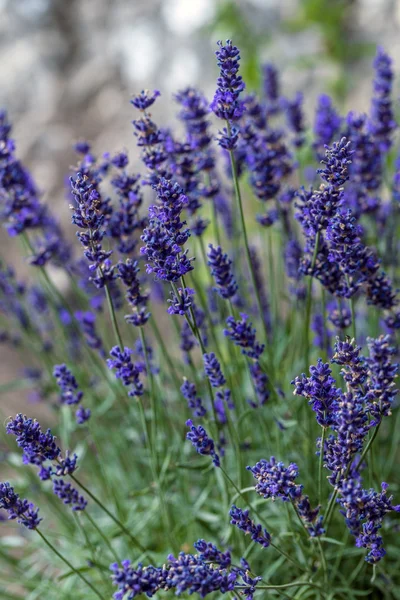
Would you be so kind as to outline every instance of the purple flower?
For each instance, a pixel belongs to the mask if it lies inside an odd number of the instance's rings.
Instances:
[[[270,396],[269,387],[269,381],[268,377],[264,372],[258,360],[250,365],[250,372],[254,385],[257,395],[260,406],[263,406],[268,400]]]
[[[226,336],[238,346],[242,348],[242,354],[246,355],[253,359],[258,360],[263,351],[265,346],[256,340],[256,330],[252,328],[252,324],[247,322],[248,316],[244,313],[240,314],[241,319],[237,321],[231,316],[227,318],[226,322],[229,328],[224,329],[224,335]]]
[[[368,549],[369,551],[366,557],[366,561],[373,564],[379,561],[385,554],[382,537],[377,534],[381,527],[385,515],[390,511],[400,512],[400,505],[393,506],[392,501],[393,496],[387,497],[387,493],[388,484],[382,483],[382,491],[379,493],[372,489],[368,490],[362,489],[360,482],[356,479],[345,479],[339,489],[340,496],[339,500],[346,523],[352,535],[356,536],[356,546]]]
[[[79,390],[75,377],[65,364],[54,365],[53,374],[60,389],[60,400],[62,404],[78,404],[82,400],[83,392]]]
[[[192,298],[195,294],[195,291],[191,288],[177,288],[178,295],[175,291],[171,292],[171,297],[168,301],[170,305],[166,312],[172,315],[178,315],[182,316],[189,311],[193,304]]]
[[[338,208],[343,201],[343,192],[341,186],[349,179],[349,166],[351,163],[352,151],[350,151],[350,143],[346,138],[342,138],[340,142],[336,142],[330,147],[326,147],[325,154],[325,159],[321,161],[325,166],[325,168],[317,170],[326,185],[315,191],[312,190],[308,192],[303,189],[301,193],[302,204],[296,204],[298,210],[296,217],[301,224],[307,237],[312,239],[308,244],[308,251],[314,250],[312,241],[318,231],[327,227],[331,218],[336,214]]]
[[[363,255],[362,251],[364,247],[361,243],[362,228],[356,222],[355,218],[350,210],[344,213],[339,211],[329,222],[326,233],[326,238],[329,242],[329,251],[328,260],[338,264],[343,272],[347,274],[352,274],[359,270],[362,263]]]
[[[191,441],[197,452],[202,455],[208,455],[212,457],[213,462],[216,467],[220,467],[220,460],[218,455],[215,451],[215,445],[213,440],[209,438],[205,429],[201,426],[196,427],[190,419],[186,423],[190,430],[187,434],[187,439]]]
[[[71,505],[72,511],[84,511],[87,505],[87,501],[82,497],[76,489],[72,487],[70,483],[66,483],[61,479],[53,479],[53,490],[54,494],[60,498],[65,505]]]
[[[387,416],[391,414],[391,409],[394,399],[398,392],[395,385],[395,381],[398,375],[399,365],[392,362],[392,356],[397,355],[397,349],[391,345],[391,339],[389,335],[384,336],[382,335],[376,339],[368,338],[367,341],[369,352],[369,356],[366,360],[368,367],[368,390],[367,395],[368,409],[374,419],[374,424],[379,423],[383,416]]]
[[[315,413],[318,424],[324,427],[327,427],[333,424],[335,420],[335,413],[337,406],[337,402],[340,395],[340,391],[336,386],[335,381],[331,376],[331,370],[328,363],[323,363],[322,359],[318,359],[317,366],[310,366],[310,377],[306,377],[304,373],[300,376],[296,377],[291,383],[295,386],[294,394],[305,397]]]
[[[110,568],[112,572],[112,581],[114,585],[118,587],[118,591],[113,596],[115,600],[123,600],[123,598],[127,598],[131,600],[137,596],[145,593],[148,597],[152,597],[159,588],[164,586],[163,569],[154,567],[151,565],[145,568],[140,562],[135,570],[128,559],[121,562],[121,566],[117,563],[112,564]]]
[[[279,75],[275,65],[268,63],[262,66],[263,76],[263,91],[266,102],[267,112],[268,115],[274,115],[280,112],[280,105],[279,101],[280,97],[280,92]]]
[[[7,422],[6,429],[6,433],[16,436],[16,441],[19,447],[23,449],[23,462],[40,465],[47,460],[55,460],[61,455],[61,450],[57,445],[54,437],[49,428],[45,434],[41,429],[40,425],[37,421],[18,413],[15,418]]]
[[[146,223],[146,219],[139,216],[139,211],[143,203],[143,199],[139,182],[141,176],[131,174],[124,170],[118,172],[111,180],[111,184],[116,192],[119,204],[114,209],[109,221],[106,234],[116,241],[118,251],[122,254],[131,254],[135,249],[137,245],[137,238],[135,238],[135,232],[142,230]],[[124,162],[120,157],[123,156],[128,160],[126,155],[118,154],[111,162],[120,169]]]
[[[213,351],[208,354],[203,354],[204,368],[207,376],[210,381],[211,385],[216,388],[221,387],[226,384],[226,380],[221,370],[221,366],[218,359],[215,355]]]
[[[229,551],[223,552],[218,549],[215,545],[202,539],[201,539],[194,543],[195,548],[199,553],[199,559],[203,562],[210,562],[218,565],[223,569],[231,567],[231,555]]]
[[[142,326],[147,322],[151,315],[151,313],[147,311],[148,294],[143,294],[141,290],[141,283],[139,279],[139,269],[137,261],[133,261],[128,258],[125,263],[119,262],[117,265],[118,276],[123,283],[126,289],[126,297],[128,302],[132,308],[134,314],[124,317],[128,322],[136,326]]]
[[[66,454],[65,458],[59,459],[58,460],[55,473],[58,477],[63,476],[70,475],[74,473],[78,467],[77,468],[77,463],[78,457],[75,453],[71,458],[68,450]]]
[[[250,535],[251,539],[265,548],[269,547],[271,540],[271,536],[266,529],[263,529],[261,525],[254,522],[249,516],[249,510],[242,510],[233,505],[230,510],[231,523],[246,533]]]
[[[187,198],[178,184],[164,178],[159,178],[157,183],[152,186],[156,190],[159,203],[155,205],[151,205],[149,209],[149,225],[144,230],[141,239],[145,244],[140,251],[148,260],[147,273],[153,273],[160,279],[170,282],[174,282],[193,269],[192,258],[187,258],[187,251],[183,251],[183,247],[190,235],[190,230],[185,228],[186,222],[180,220],[180,215],[187,202]]]
[[[76,233],[84,249],[84,254],[89,262],[89,270],[98,274],[91,279],[97,288],[101,289],[107,283],[115,277],[111,264],[108,260],[112,253],[103,249],[102,242],[105,235],[105,226],[110,213],[109,200],[104,200],[101,196],[98,187],[98,179],[94,173],[88,170],[86,174],[78,172],[75,178],[70,177],[71,191],[75,204],[73,208],[72,223],[83,230]]]
[[[369,131],[378,142],[382,151],[387,152],[390,148],[392,144],[392,134],[397,126],[394,116],[392,106],[391,97],[393,76],[392,61],[390,57],[386,54],[382,47],[379,46],[374,61],[375,74],[374,85],[374,92],[372,100],[371,111],[368,127]]]
[[[185,126],[190,146],[196,150],[203,150],[208,147],[211,141],[211,136],[208,132],[210,122],[207,118],[209,113],[209,109],[206,98],[199,91],[194,88],[189,87],[179,92],[175,96],[175,100],[180,104],[182,108],[178,116],[183,122]]]
[[[131,102],[143,112],[140,118],[133,121],[134,130],[134,134],[137,138],[137,144],[141,149],[141,159],[150,172],[149,182],[156,181],[159,176],[164,176],[168,173],[164,164],[168,158],[163,146],[166,136],[165,132],[161,131],[146,112],[143,107],[149,102],[149,96],[145,93],[135,97],[135,103]],[[153,95],[151,105],[154,101],[157,95]]]
[[[74,315],[80,325],[82,331],[89,347],[98,351],[103,358],[105,354],[102,340],[97,332],[96,327],[96,316],[93,312],[89,311],[84,312],[82,311],[76,311]]]
[[[91,411],[90,409],[86,409],[83,407],[79,407],[76,412],[75,414],[77,423],[79,424],[83,424],[89,420],[91,415]]]
[[[232,269],[232,262],[228,255],[223,253],[222,249],[219,245],[216,249],[212,244],[209,245],[208,260],[208,265],[217,285],[215,289],[221,297],[226,299],[231,298],[236,294],[238,287]]]
[[[318,99],[318,103],[315,115],[314,128],[315,139],[314,146],[318,152],[322,152],[326,145],[330,145],[335,137],[336,137],[341,127],[342,119],[334,108],[331,98],[325,94],[321,94]]]
[[[352,162],[351,158],[353,154],[350,141],[343,137],[339,142],[334,142],[332,147],[327,146],[325,150],[325,158],[321,161],[326,167],[316,170],[329,187],[336,189],[344,184],[349,178],[349,166]]]
[[[201,560],[198,556],[187,554],[180,552],[177,558],[171,555],[168,558],[168,563],[165,567],[167,572],[165,577],[166,589],[175,589],[176,596],[186,591],[190,594],[196,593],[202,598],[211,593],[217,591],[224,594],[234,589],[237,576],[235,573],[230,573],[223,569],[216,569]]]
[[[217,42],[220,48],[216,53],[217,59],[217,64],[220,68],[220,76],[217,81],[218,87],[213,100],[210,106],[211,110],[220,118],[230,122],[239,120],[244,111],[244,106],[243,102],[239,100],[240,93],[244,90],[245,86],[241,76],[238,73],[240,56],[238,48],[232,44],[232,40],[227,40],[225,46],[221,41]]]
[[[242,131],[242,143],[245,154],[246,164],[250,173],[250,183],[255,194],[263,202],[274,199],[277,195],[281,188],[283,178],[291,173],[293,169],[292,161],[292,157],[283,139],[283,132],[280,130],[254,131],[250,124],[246,130],[246,134]]]
[[[335,416],[335,422],[332,428],[336,435],[329,436],[322,450],[319,443],[319,452],[323,451],[324,463],[331,472],[329,479],[330,483],[334,486],[341,482],[346,472],[350,467],[356,455],[362,448],[365,437],[367,435],[369,427],[367,422],[368,418],[363,403],[363,398],[352,392],[341,395],[338,401]]]
[[[20,499],[19,495],[15,492],[13,487],[7,482],[0,482],[0,509],[3,509],[7,511],[9,519],[17,519],[18,523],[31,530],[33,530],[37,528],[42,519],[38,517],[39,509],[25,499]]]
[[[325,533],[324,527],[323,529],[322,524],[323,517],[319,515],[320,507],[313,509],[310,504],[308,495],[303,495],[296,501],[296,507],[299,515],[304,522],[307,529],[311,537],[317,537]]]
[[[122,350],[117,345],[111,349],[110,353],[111,359],[107,359],[107,364],[109,368],[116,371],[115,376],[122,381],[123,385],[130,388],[128,392],[128,396],[141,396],[143,393],[143,385],[140,379],[140,370],[133,363],[131,357],[133,352],[130,348],[126,347]]]
[[[352,204],[351,208],[358,214],[367,209],[368,205],[368,200],[367,196],[368,192],[377,190],[381,185],[383,173],[382,157],[378,142],[374,139],[370,133],[366,131],[367,119],[366,115],[360,115],[350,112],[347,116],[346,122],[347,126],[345,134],[350,141],[353,152],[350,169],[352,184],[353,197],[346,195],[346,200],[351,200]]]
[[[58,265],[64,265],[71,258],[71,248],[64,238],[58,223],[51,214],[47,206],[40,203],[38,190],[29,172],[16,157],[14,140],[9,137],[12,128],[8,121],[6,111],[0,111],[0,217],[4,222],[9,236],[17,236],[27,231],[32,230],[40,232],[32,244],[34,252],[30,259],[30,263],[36,266],[43,266],[51,260]]]
[[[288,125],[295,135],[293,142],[294,146],[299,148],[304,144],[305,140],[304,134],[305,130],[303,108],[303,96],[299,91],[292,101],[286,100],[284,104]]]
[[[148,108],[155,102],[156,98],[160,96],[160,92],[158,90],[154,90],[152,93],[147,90],[142,90],[140,93],[132,98],[131,102],[138,110],[144,111]]]
[[[230,129],[224,128],[219,132],[217,137],[218,145],[225,150],[230,152],[234,150],[237,146],[239,137],[239,128],[232,126]]]
[[[197,394],[197,390],[195,385],[184,378],[184,381],[180,389],[185,399],[187,400],[189,408],[192,410],[194,417],[202,417],[206,415],[207,411],[203,405],[201,398]]]
[[[279,214],[277,210],[276,209],[272,209],[261,215],[257,215],[256,217],[257,221],[261,226],[266,227],[271,227],[279,218]]]
[[[328,320],[338,329],[342,330],[347,328],[351,326],[352,320],[351,309],[347,306],[340,306],[335,303],[329,303],[328,306],[329,312],[328,316]]]
[[[255,489],[257,493],[266,499],[270,498],[273,500],[279,498],[286,502],[294,500],[301,496],[302,487],[294,482],[298,475],[298,468],[296,464],[292,463],[286,468],[282,462],[276,462],[276,458],[272,456],[269,462],[264,459],[260,460],[254,467],[245,467],[251,471],[257,482]]]
[[[359,388],[364,385],[368,376],[368,371],[367,364],[363,356],[360,355],[361,347],[356,345],[355,340],[345,337],[347,338],[343,341],[336,337],[335,353],[331,361],[343,367],[340,372],[350,390],[360,392]]]

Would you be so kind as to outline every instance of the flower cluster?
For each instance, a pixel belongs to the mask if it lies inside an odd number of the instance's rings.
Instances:
[[[60,389],[60,400],[61,404],[74,405],[78,404],[82,401],[83,393],[79,388],[74,376],[65,364],[64,364],[54,366],[53,374]],[[91,413],[89,409],[85,409],[80,406],[76,412],[76,417],[78,424],[82,424],[90,418]]]
[[[117,173],[111,180],[111,184],[117,195],[119,203],[118,207],[115,207],[111,216],[107,229],[107,233],[116,243],[117,250],[124,255],[129,255],[137,248],[137,232],[142,230],[146,222],[139,214],[143,201],[140,185],[140,176],[128,173],[125,168],[128,164],[128,156],[124,153],[120,153],[111,159],[111,164],[118,169]]]
[[[32,530],[37,528],[42,519],[38,515],[39,509],[35,507],[32,503],[25,499],[22,500],[11,485],[7,482],[0,482],[0,509],[4,509],[8,514],[8,519],[17,519],[17,522],[27,528]]]
[[[32,231],[37,234],[33,242],[30,263],[36,266],[45,266],[50,260],[58,265],[69,261],[71,254],[70,246],[63,237],[60,227],[46,205],[42,204],[39,199],[39,192],[29,172],[16,156],[14,140],[10,138],[11,128],[5,111],[0,110],[0,217],[4,222],[9,236],[26,235]]]
[[[386,553],[383,547],[383,539],[378,533],[381,527],[384,516],[391,511],[400,512],[400,505],[393,506],[392,501],[392,496],[388,497],[386,492],[388,487],[387,483],[382,483],[382,491],[379,493],[374,490],[363,490],[358,480],[352,479],[343,482],[340,488],[340,500],[339,500],[346,523],[352,535],[356,536],[356,543],[357,547],[362,547],[368,550],[365,560],[373,564],[381,560]]]
[[[211,275],[214,277],[217,287],[214,288],[222,298],[229,299],[236,295],[238,288],[232,269],[232,262],[219,246],[215,249],[210,243],[208,255],[208,266],[210,267]]]
[[[271,537],[267,530],[259,524],[255,524],[253,520],[249,516],[249,510],[242,510],[233,505],[230,510],[231,523],[246,533],[250,535],[251,539],[265,548],[269,547],[271,541]]]
[[[186,592],[190,595],[197,594],[202,598],[214,592],[225,594],[237,589],[247,600],[251,600],[261,577],[250,577],[248,563],[242,558],[243,567],[232,566],[230,553],[220,551],[216,546],[201,539],[194,544],[198,554],[192,554],[180,552],[177,557],[171,554],[167,557],[167,561],[162,567],[144,566],[141,562],[135,567],[129,560],[125,560],[120,563],[113,563],[110,568],[112,573],[112,582],[119,589],[114,595],[115,600],[132,599],[142,594],[152,598],[159,591],[174,590],[178,596]]]
[[[367,396],[368,410],[374,419],[373,424],[375,425],[379,423],[383,416],[387,416],[391,414],[391,409],[394,399],[398,392],[395,386],[395,381],[398,375],[399,365],[392,362],[392,357],[398,353],[395,347],[391,345],[391,340],[390,336],[381,336],[376,339],[369,338],[367,341],[369,352],[369,356],[366,360],[368,367],[368,379],[367,383],[368,389]]]
[[[98,351],[101,357],[105,357],[105,352],[103,346],[103,342],[96,329],[96,316],[93,312],[89,311],[76,311],[74,314],[85,337],[87,343],[89,347],[93,349]]]
[[[133,261],[128,258],[124,263],[120,261],[117,265],[117,271],[119,279],[123,282],[126,290],[126,298],[133,311],[131,315],[126,316],[125,320],[129,323],[135,326],[144,326],[150,317],[150,313],[147,308],[148,299],[148,295],[141,292],[141,283],[139,279],[139,274],[140,270],[137,261]]]
[[[187,198],[183,193],[183,189],[177,184],[162,177],[153,187],[156,191],[159,204],[151,206],[149,210],[149,224],[144,230],[141,239],[144,243],[140,251],[146,258],[148,262],[146,266],[147,273],[153,273],[157,278],[169,282],[175,282],[193,269],[192,263],[193,259],[187,257],[187,251],[183,251],[182,248],[190,236],[190,229],[185,227],[186,222],[180,220],[180,215],[187,202]]]
[[[214,353],[209,353],[203,355],[204,366],[205,372],[212,386],[216,388],[221,387],[227,382],[222,372],[220,364],[217,357]]]
[[[338,400],[340,393],[331,374],[332,372],[328,363],[323,363],[322,359],[318,359],[317,366],[310,366],[310,378],[303,374],[295,378],[292,383],[295,387],[294,394],[305,397],[315,413],[318,424],[324,427],[328,427],[334,423]]]
[[[368,124],[370,133],[378,142],[384,153],[390,149],[392,142],[391,138],[394,130],[397,126],[392,109],[391,99],[392,83],[393,77],[392,60],[385,52],[382,47],[378,47],[377,53],[374,62],[374,67],[376,72],[376,76],[374,80],[374,94],[372,100],[370,120]]]
[[[88,170],[85,174],[78,172],[75,177],[70,177],[71,191],[75,204],[72,208],[72,222],[82,230],[76,233],[84,249],[84,254],[88,261],[90,271],[97,275],[91,278],[96,288],[102,288],[115,277],[109,258],[113,251],[103,249],[102,241],[105,235],[105,225],[110,213],[109,199],[103,199],[99,191],[98,180],[95,174]]]
[[[61,477],[73,474],[77,468],[77,454],[71,458],[68,451],[63,459],[61,455],[61,449],[57,446],[55,438],[49,429],[44,434],[39,423],[21,414],[17,414],[15,418],[8,421],[6,428],[7,434],[15,435],[18,446],[23,449],[23,462],[41,466],[38,475],[42,481],[51,479],[53,483],[53,492],[66,504],[70,504],[73,510],[84,510],[87,502],[70,483],[66,484]]]
[[[248,318],[248,314],[242,313],[240,315],[241,319],[236,321],[232,316],[228,317],[226,322],[228,327],[224,331],[224,335],[228,337],[234,344],[242,348],[242,353],[247,356],[256,360],[258,360],[264,350],[264,345],[259,343],[256,338],[256,329],[252,328],[252,324],[247,322]]]
[[[274,500],[278,498],[285,502],[291,502],[295,506],[298,513],[312,537],[321,536],[324,532],[322,525],[322,518],[319,514],[320,507],[312,509],[307,495],[302,492],[303,486],[295,483],[297,477],[299,472],[297,465],[293,462],[286,468],[283,462],[277,462],[273,455],[269,461],[262,459],[252,467],[248,466],[247,469],[252,472],[253,476],[257,481],[255,491],[264,498]]]
[[[240,93],[244,90],[245,86],[241,76],[238,74],[240,55],[238,48],[234,46],[231,40],[227,40],[225,46],[220,40],[218,43],[220,49],[216,53],[217,59],[217,63],[220,68],[220,75],[217,81],[218,87],[213,100],[210,106],[212,111],[216,114],[216,116],[229,122],[236,121],[240,119],[244,112],[244,103],[239,99]]]
[[[190,419],[186,423],[190,430],[186,436],[191,442],[194,447],[199,454],[212,457],[213,464],[217,467],[221,466],[220,465],[220,459],[218,455],[215,450],[215,446],[214,442],[208,435],[205,429],[201,426],[196,427]]]
[[[315,115],[314,128],[315,141],[314,146],[319,156],[325,147],[330,145],[338,134],[342,124],[342,119],[337,112],[333,105],[331,98],[326,93],[319,96]]]
[[[194,417],[202,417],[206,415],[207,411],[202,402],[201,398],[198,396],[196,386],[185,378],[183,383],[180,389],[185,399],[187,400],[189,408],[192,410]]]
[[[109,368],[115,370],[115,375],[117,379],[121,379],[123,385],[130,388],[128,392],[128,396],[141,396],[143,393],[143,385],[140,378],[141,369],[132,362],[131,356],[133,352],[130,348],[126,347],[122,349],[118,346],[111,348],[110,355],[113,358],[107,359],[107,364]]]

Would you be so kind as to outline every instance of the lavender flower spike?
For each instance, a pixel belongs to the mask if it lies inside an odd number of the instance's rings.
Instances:
[[[232,44],[232,40],[227,40],[225,46],[221,41],[217,42],[220,48],[216,53],[217,59],[217,63],[220,68],[220,76],[217,81],[218,87],[213,100],[210,106],[211,110],[220,118],[230,122],[239,120],[244,111],[244,106],[243,102],[239,100],[239,95],[246,88],[242,78],[238,73],[240,56],[238,48]]]
[[[215,354],[211,352],[203,355],[203,357],[205,372],[212,386],[216,388],[221,387],[227,382],[221,370],[220,364]]]
[[[220,247],[214,248],[212,244],[209,245],[208,260],[208,265],[217,285],[214,289],[222,298],[227,299],[232,298],[236,293],[238,289],[238,286],[232,271],[232,262],[226,253],[225,255]]]
[[[252,324],[247,322],[248,316],[244,313],[240,313],[241,319],[237,321],[231,316],[227,318],[226,322],[229,328],[224,329],[224,335],[226,336],[238,346],[242,348],[242,353],[256,360],[258,360],[263,351],[265,346],[256,340],[256,330],[252,328]]]
[[[256,492],[265,498],[270,498],[273,500],[277,497],[286,502],[301,497],[302,486],[296,484],[295,480],[298,476],[298,468],[296,464],[292,463],[286,468],[282,462],[277,462],[273,455],[269,461],[262,459],[253,467],[247,466],[247,470],[251,471],[254,477],[258,482],[255,487]]]
[[[264,530],[260,524],[255,524],[253,520],[249,517],[249,510],[242,510],[233,505],[230,510],[231,523],[246,533],[246,534],[250,534],[252,540],[263,546],[265,548],[269,547],[271,540],[271,536],[265,528]]]
[[[13,487],[7,482],[0,482],[0,509],[3,509],[7,511],[9,519],[17,519],[18,523],[31,530],[33,530],[37,528],[42,519],[38,517],[39,510],[31,503],[30,503],[25,499],[21,500],[18,494],[15,492]]]
[[[215,445],[213,440],[209,438],[205,429],[201,426],[196,427],[190,419],[185,423],[190,429],[186,436],[191,442],[199,454],[204,455],[208,455],[212,457],[213,462],[216,467],[220,467],[220,460],[218,455],[215,451]]]

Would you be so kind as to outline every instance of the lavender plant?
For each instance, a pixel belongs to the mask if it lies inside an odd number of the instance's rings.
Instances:
[[[21,240],[21,260],[29,259],[30,278],[20,281],[17,264],[0,263],[0,342],[24,362],[21,377],[0,386],[4,398],[12,390],[29,390],[26,415],[3,416],[0,497],[1,598],[31,600],[157,597],[308,598],[331,600],[363,597],[398,598],[400,591],[398,536],[400,500],[397,466],[400,434],[397,392],[399,309],[399,152],[391,59],[381,47],[377,51],[370,113],[341,115],[328,95],[319,96],[312,130],[308,130],[307,98],[301,94],[286,99],[276,67],[264,64],[261,93],[246,95],[238,49],[230,40],[218,43],[217,62],[220,72],[212,102],[191,86],[174,95],[183,129],[180,137],[170,123],[155,124],[150,111],[155,103],[167,102],[158,91],[143,91],[133,97],[133,130],[142,164],[141,173],[132,172],[127,151],[95,155],[88,141],[76,143],[77,165],[70,175],[69,202],[81,250],[70,243],[21,160],[6,113],[0,112],[0,214],[7,234]],[[68,290],[58,288],[55,270],[68,282]],[[312,187],[303,186],[305,169]]]

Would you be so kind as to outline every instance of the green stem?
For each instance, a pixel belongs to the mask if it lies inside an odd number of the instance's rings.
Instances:
[[[365,448],[362,453],[359,461],[355,469],[356,473],[358,471],[362,463],[362,462],[370,449],[379,431],[380,426],[381,422],[375,427],[375,429],[372,435],[366,445]]]
[[[310,539],[310,535],[302,519],[301,518],[294,501],[291,501],[291,503],[298,519],[301,525],[301,526],[305,533],[308,539]]]
[[[325,536],[327,536],[328,530],[332,516],[335,503],[338,493],[338,489],[335,489],[330,499],[328,504],[327,509],[325,516]]]
[[[260,589],[278,589],[276,590],[294,587],[306,586],[316,588],[322,590],[322,588],[320,585],[310,582],[304,582],[300,581],[298,582],[294,582],[286,584],[278,585],[257,585],[257,590]],[[236,589],[240,589],[240,586],[236,586]]]
[[[238,206],[241,226],[241,230],[244,242],[246,256],[255,296],[263,329],[265,340],[267,342],[267,346],[269,349],[268,338],[268,333],[266,323],[263,317],[263,312],[261,300],[252,262],[251,257],[246,227],[241,194],[235,160],[233,151],[230,151],[230,160],[235,193]],[[227,130],[229,134],[231,130],[230,124],[227,120]]]
[[[146,549],[142,545],[129,531],[121,522],[121,521],[112,514],[92,492],[85,486],[71,473],[70,477],[99,507],[118,525],[122,532],[126,534],[134,544],[136,546],[144,553],[149,557]]]
[[[196,319],[192,305],[189,310],[191,318],[191,320],[185,312],[185,318],[194,336],[198,340],[201,349],[202,355],[206,354],[206,349],[203,342],[201,335],[196,322]],[[211,385],[209,380],[207,376],[206,380],[207,382],[208,392],[210,397],[214,419],[217,430],[219,430],[219,422],[216,411],[214,397]],[[173,289],[176,296],[179,297],[178,293],[179,294],[175,284],[171,283]],[[182,289],[186,288],[186,284],[183,275],[181,278]]]
[[[116,561],[117,562],[121,562],[118,556],[112,546],[110,541],[90,515],[88,511],[84,511],[84,514],[91,524],[92,526],[97,532],[104,541],[108,548],[109,548],[110,552]]]
[[[156,454],[153,449],[154,445],[157,435],[157,409],[155,400],[154,379],[151,370],[150,362],[147,350],[147,346],[146,341],[144,334],[143,327],[139,327],[140,339],[141,339],[142,349],[145,360],[146,371],[149,384],[149,391],[151,407],[153,416],[152,423],[151,443],[150,446],[152,453],[154,452],[155,465],[157,463],[157,459]]]
[[[322,504],[322,489],[323,469],[324,447],[325,440],[326,434],[326,428],[322,427],[321,445],[320,449],[319,462],[318,488],[318,504]]]
[[[154,381],[147,349],[146,339],[145,338],[143,328],[139,327],[140,335],[145,362],[150,391],[150,399],[153,418],[152,421],[151,435],[146,428],[146,430],[149,440],[149,446],[151,457],[153,475],[156,482],[158,495],[166,534],[171,531],[171,527],[170,520],[162,488],[160,479],[156,445],[157,437],[157,409],[155,391]]]
[[[320,237],[320,232],[318,231],[316,235],[315,242],[314,250],[310,269],[311,273],[309,277],[307,289],[307,298],[306,309],[305,328],[304,332],[305,344],[305,365],[306,371],[309,367],[309,343],[310,323],[311,319],[312,299],[312,289],[313,277],[312,273],[314,269],[317,257]]]
[[[150,321],[153,332],[157,340],[157,342],[160,347],[163,356],[168,364],[174,383],[178,391],[180,391],[181,384],[176,370],[174,364],[166,347],[163,339],[154,318],[151,318]]]
[[[106,600],[104,596],[93,586],[91,582],[68,561],[51,543],[38,528],[35,530],[49,548],[68,566],[70,570],[74,572],[101,600]]]
[[[109,311],[115,336],[118,342],[121,351],[123,351],[124,347],[121,334],[119,328],[112,299],[109,289],[108,285],[106,283],[105,288],[106,297]]]
[[[325,555],[320,538],[318,536],[317,538],[317,544],[319,549],[321,560],[321,564],[324,582],[327,583],[327,574],[328,576],[326,559]]]

